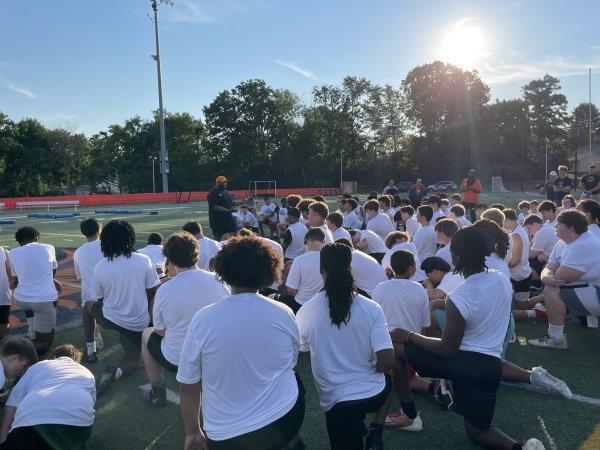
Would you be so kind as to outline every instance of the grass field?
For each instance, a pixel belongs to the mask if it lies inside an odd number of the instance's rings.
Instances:
[[[161,409],[147,406],[143,401],[140,386],[146,383],[144,372],[140,369],[127,379],[120,380],[96,403],[97,414],[89,449],[179,449],[183,447],[184,434],[178,406],[172,403]],[[600,448],[600,407],[574,400],[567,400],[503,385],[499,391],[495,423],[509,434],[520,439],[538,437],[550,449]],[[597,330],[585,329],[575,323],[568,323],[566,330],[571,348],[565,351],[554,351],[528,347],[525,339],[539,336],[546,331],[544,321],[517,323],[518,342],[509,347],[508,359],[526,368],[541,365],[557,376],[565,380],[575,393],[595,399],[600,399],[599,358],[600,334]],[[424,432],[413,434],[397,431],[385,431],[384,438],[387,448],[441,448],[446,449],[473,448],[463,435],[461,418],[453,413],[443,412],[425,395],[416,395],[416,402],[424,423]],[[157,209],[161,212],[157,217],[145,214],[125,216],[134,224],[138,234],[138,245],[143,246],[149,233],[158,231],[167,236],[188,220],[198,220],[207,227],[207,203],[130,206],[145,211]],[[79,218],[58,220],[25,218],[26,214],[6,212],[3,218],[14,218],[17,224],[4,226],[0,239],[0,245],[14,246],[14,230],[26,224],[36,226],[42,234],[42,240],[61,248],[75,248],[83,242],[78,226],[80,219],[94,215],[92,210],[83,209]],[[301,354],[297,368],[307,387],[307,406],[305,419],[301,434],[309,449],[324,449],[328,447],[324,416],[319,407],[307,356]],[[100,362],[89,367],[96,375],[100,374],[105,365],[117,362],[121,355],[115,332],[103,331],[106,346],[99,354]],[[500,202],[513,207],[524,197],[532,198],[540,196],[508,193],[481,198],[484,203]],[[83,347],[83,331],[80,326],[62,332],[57,335],[57,343],[70,342]],[[174,377],[167,375],[167,386],[174,391],[178,390]],[[108,220],[114,217],[98,214],[99,219]]]

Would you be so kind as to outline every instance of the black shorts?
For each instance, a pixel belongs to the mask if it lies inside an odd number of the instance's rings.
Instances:
[[[371,253],[370,256],[377,260],[377,261],[380,265],[385,255],[385,253]]]
[[[0,325],[4,325],[9,323],[10,312],[11,306],[9,305],[0,305]]]
[[[286,305],[291,308],[294,313],[295,314],[296,314],[302,305],[296,302],[295,297],[289,296],[291,295],[281,294],[275,294],[277,295],[273,298],[276,300]]]
[[[467,422],[481,430],[485,430],[491,426],[495,410],[496,396],[501,377],[502,369],[501,359],[491,356],[475,352],[459,351],[454,358],[444,358],[427,352],[412,345],[405,344],[404,349],[407,360],[422,377],[440,378],[452,381],[454,398],[453,410],[464,417]]]
[[[531,273],[528,277],[522,280],[517,281],[511,278],[510,280],[513,288],[514,293],[521,293],[525,292],[529,293],[530,291],[531,284],[532,280],[532,276]]]
[[[10,431],[5,442],[0,445],[0,449],[4,450],[21,449],[33,449],[40,450],[65,449],[74,450],[85,449],[85,445],[91,434],[92,426],[85,427],[54,424],[43,424],[16,428]]]
[[[142,336],[142,331],[135,331],[127,329],[116,324],[104,317],[102,309],[103,305],[102,299],[93,304],[92,309],[92,313],[96,321],[104,328],[115,330],[119,332],[119,340],[125,352],[128,356],[127,360],[138,360],[141,352]]]
[[[533,258],[529,258],[529,263],[531,268],[539,275],[540,275],[546,264],[547,263],[541,261],[536,257]]]
[[[282,417],[260,429],[228,439],[220,441],[207,440],[209,450],[231,450],[250,449],[273,450],[280,450],[286,446],[298,433],[303,423],[305,411],[305,389],[299,376],[296,373],[296,379],[298,386],[298,398],[291,410]]]
[[[160,365],[171,373],[176,374],[178,369],[178,367],[167,360],[162,353],[161,344],[163,337],[154,331],[150,336],[146,345],[148,351],[154,360]]]

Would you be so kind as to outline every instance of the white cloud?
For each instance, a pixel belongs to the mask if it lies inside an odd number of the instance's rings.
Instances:
[[[287,62],[279,60],[275,60],[275,64],[276,63],[293,71],[305,77],[318,82],[319,79],[313,72],[308,69],[301,67],[294,62]]]
[[[600,51],[600,45],[594,45],[590,46],[590,49],[598,51]]]
[[[15,92],[19,93],[29,98],[33,99],[37,99],[37,95],[31,91],[25,88],[15,86],[11,84],[7,84],[6,87],[11,90]]]
[[[221,22],[228,20],[235,16],[243,14],[255,9],[264,7],[266,0],[176,0],[173,7],[165,8],[163,10],[165,20],[170,22],[189,23],[203,24]]]

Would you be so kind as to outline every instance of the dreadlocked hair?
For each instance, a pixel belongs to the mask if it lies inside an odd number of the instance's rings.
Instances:
[[[132,225],[127,220],[111,220],[102,230],[100,236],[102,255],[110,260],[120,256],[130,257],[132,253],[136,251],[136,234]]]
[[[320,271],[325,274],[324,289],[328,300],[330,316],[332,324],[340,328],[342,323],[347,324],[350,319],[351,312],[350,311],[356,290],[355,282],[352,275],[351,268],[352,253],[349,246],[338,243],[326,244],[321,250],[320,255]]]
[[[459,273],[463,275],[467,272],[476,273],[480,273],[488,270],[485,261],[486,257],[490,255],[493,247],[491,240],[483,230],[477,227],[472,226],[460,229],[453,237],[450,247],[455,265],[454,273]]]
[[[491,252],[495,252],[501,259],[505,259],[510,247],[510,238],[508,234],[492,220],[486,219],[481,219],[476,222],[473,225],[483,231],[489,238],[492,245]]]

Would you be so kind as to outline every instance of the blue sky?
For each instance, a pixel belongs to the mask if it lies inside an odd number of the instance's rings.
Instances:
[[[175,0],[176,7],[159,9],[165,107],[171,111],[186,111],[200,117],[203,106],[211,102],[218,92],[249,78],[262,78],[274,87],[291,89],[308,103],[313,85],[338,82],[346,75],[363,76],[373,81],[398,86],[408,70],[417,65],[450,58],[446,43],[453,30],[470,27],[483,42],[465,68],[476,68],[491,88],[492,98],[517,98],[523,85],[547,72],[560,78],[570,108],[587,99],[587,67],[593,68],[593,101],[600,105],[600,2],[591,0],[480,1],[324,0]],[[53,127],[61,125],[90,135],[136,114],[147,118],[157,106],[155,65],[150,57],[154,52],[153,27],[147,16],[151,11],[148,0],[57,1],[21,0],[3,2],[0,11],[0,110],[15,119],[32,116]]]

